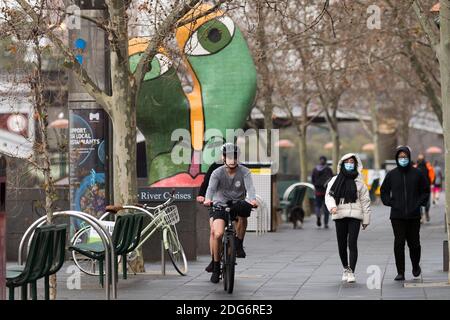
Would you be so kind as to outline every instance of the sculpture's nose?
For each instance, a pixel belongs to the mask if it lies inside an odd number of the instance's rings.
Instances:
[[[192,66],[186,61],[188,71],[191,75],[193,80],[193,91],[187,94],[186,95],[189,102],[190,122],[191,139],[191,143],[193,151],[189,171],[190,175],[196,177],[200,172],[201,156],[201,152],[203,148],[204,132],[204,115],[203,108],[202,91],[200,83],[197,77],[195,72],[192,70]]]

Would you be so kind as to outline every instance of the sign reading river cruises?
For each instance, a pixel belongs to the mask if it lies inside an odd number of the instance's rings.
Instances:
[[[70,128],[70,199],[71,209],[84,212],[98,218],[105,212],[105,207],[107,202],[106,177],[105,173],[106,167],[106,148],[107,126],[108,119],[106,113],[100,109],[74,109],[69,112]],[[83,222],[77,219],[73,219],[71,228],[72,232],[83,227]]]

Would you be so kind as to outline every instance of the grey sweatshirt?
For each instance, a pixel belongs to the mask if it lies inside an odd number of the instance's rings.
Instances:
[[[214,170],[211,176],[205,198],[213,201],[214,204],[223,205],[223,206],[227,205],[227,201],[232,200],[234,201],[239,200],[245,200],[247,192],[249,200],[256,200],[256,194],[252,179],[250,170],[242,165],[238,165],[234,176],[230,177],[226,170],[226,166],[224,165]]]

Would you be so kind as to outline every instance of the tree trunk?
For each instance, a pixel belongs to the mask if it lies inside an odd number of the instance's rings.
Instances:
[[[439,54],[441,82],[443,114],[445,147],[445,176],[450,177],[450,17],[450,0],[441,0],[440,15],[441,26],[440,27],[440,37],[441,41]],[[447,236],[450,243],[450,183],[450,179],[448,178],[445,181],[445,200],[446,206],[445,206],[447,229]],[[450,270],[448,276],[448,281],[450,284]],[[450,245],[449,247],[449,255],[450,253]]]
[[[299,129],[300,134],[299,135],[299,148],[300,170],[300,182],[308,182],[307,155],[307,138],[306,134],[307,128],[302,124]],[[311,208],[309,199],[307,191],[304,198],[303,205],[304,210],[306,216],[311,216]]]
[[[48,224],[52,224],[53,212],[53,202],[56,197],[54,182],[51,172],[51,162],[49,150],[48,133],[48,111],[46,102],[43,95],[44,90],[46,85],[42,76],[43,75],[42,64],[42,53],[39,46],[39,39],[35,38],[34,41],[34,49],[36,56],[36,66],[33,77],[34,102],[37,124],[37,129],[39,133],[40,139],[37,143],[35,158],[38,169],[42,171],[44,179],[44,183],[43,187],[45,195],[45,203],[44,207]],[[56,300],[56,274],[50,276],[49,284],[50,288],[50,300]]]
[[[337,166],[340,159],[340,137],[337,124],[337,118],[336,121],[330,128],[332,141],[333,145],[332,152],[332,163],[333,161],[332,168],[333,172],[337,173]]]
[[[379,145],[379,126],[377,113],[376,102],[376,98],[373,94],[372,96],[372,100],[370,103],[371,122],[372,128],[372,140],[374,145],[374,149],[373,153],[374,157],[374,169],[376,170],[380,170],[381,168],[380,154]]]
[[[112,93],[111,102],[108,106],[108,111],[112,121],[114,135],[112,146],[113,157],[112,161],[113,173],[113,194],[114,202],[118,204],[132,204],[137,203],[137,180],[136,157],[137,148],[136,143],[137,126],[136,121],[136,106],[137,94],[132,88],[129,79],[129,64],[127,55],[123,54],[128,52],[128,41],[127,28],[124,9],[119,6],[116,12],[110,9],[110,14],[115,18],[111,20],[111,24],[115,26],[119,39],[117,43],[112,45],[110,57],[111,69],[111,83]],[[142,251],[138,252],[138,258],[133,261],[132,269],[136,272],[145,272]]]
[[[306,132],[305,128],[300,128],[301,132],[299,135],[299,150],[300,170],[300,181],[305,182],[306,182],[308,178],[307,163],[307,147]]]

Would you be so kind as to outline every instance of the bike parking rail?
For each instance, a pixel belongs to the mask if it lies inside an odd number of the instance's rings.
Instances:
[[[117,299],[117,285],[115,264],[113,262],[115,258],[113,243],[111,237],[101,224],[101,221],[90,215],[79,211],[61,211],[59,212],[54,212],[52,217],[59,217],[61,216],[78,218],[86,222],[94,228],[94,229],[99,235],[102,241],[105,251],[106,273],[105,271],[106,283],[105,287],[106,293],[106,299],[111,300],[110,286],[112,281],[112,293],[113,299]],[[19,266],[23,263],[22,259],[23,247],[25,242],[28,237],[31,239],[35,229],[47,222],[47,217],[43,216],[34,222],[26,231],[23,236],[19,245],[18,262]]]

